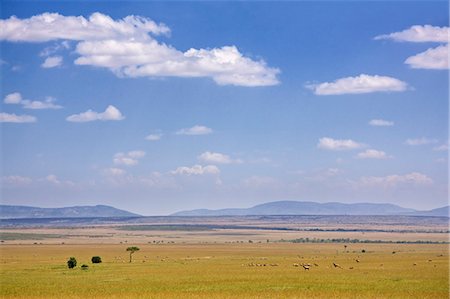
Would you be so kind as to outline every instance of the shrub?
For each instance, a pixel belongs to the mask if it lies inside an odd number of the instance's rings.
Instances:
[[[82,265],[81,266],[82,271],[83,270],[87,270],[89,266],[85,264],[84,264]]]
[[[67,260],[67,265],[69,269],[71,269],[75,267],[76,267],[77,263],[77,261],[75,257],[70,257],[68,261]]]
[[[364,253],[367,251],[364,249],[362,249],[361,252]]]
[[[101,263],[102,261],[100,256],[93,256],[91,259],[92,263]]]

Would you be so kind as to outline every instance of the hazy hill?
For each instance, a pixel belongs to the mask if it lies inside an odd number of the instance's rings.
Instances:
[[[334,202],[326,203],[291,201],[278,201],[257,205],[251,208],[235,209],[226,209],[214,210],[202,209],[186,211],[182,211],[172,214],[174,216],[224,216],[247,215],[395,215],[410,214],[419,212],[413,209],[404,208],[393,204],[385,204],[363,203],[347,204]]]
[[[450,217],[450,206],[446,206],[444,207],[438,208],[427,211],[417,211],[411,214],[411,215],[424,216],[437,216]]]
[[[52,218],[67,217],[71,218],[76,217],[124,217],[141,216],[136,214],[109,206],[104,205],[88,206],[80,206],[57,208],[44,208],[25,206],[4,205],[0,205],[0,218]]]

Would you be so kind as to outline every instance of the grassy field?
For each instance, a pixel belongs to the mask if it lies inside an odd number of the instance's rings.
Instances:
[[[0,298],[7,298],[296,298],[449,298],[449,266],[448,245],[436,244],[345,244],[310,244],[275,243],[213,244],[138,244],[140,250],[133,255],[133,263],[128,263],[127,247],[133,244],[18,245],[14,244],[4,244],[0,246]],[[71,255],[78,259],[77,267],[71,270],[67,268],[66,261]],[[100,264],[91,264],[90,258],[95,255],[101,256],[104,262]],[[80,270],[82,264],[90,265],[88,270]],[[310,270],[305,270],[301,264],[310,264]],[[340,264],[336,268],[332,263]]]

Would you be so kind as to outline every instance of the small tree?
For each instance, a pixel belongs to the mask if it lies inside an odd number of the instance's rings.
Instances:
[[[75,267],[76,267],[77,263],[77,261],[75,257],[70,257],[68,261],[67,260],[67,265],[69,269],[71,269]]]
[[[94,263],[101,263],[102,261],[100,256],[94,256],[91,258],[91,262]]]
[[[132,260],[132,254],[135,252],[141,250],[138,247],[134,246],[130,247],[129,247],[125,250],[130,252],[130,257],[129,261],[131,264]]]

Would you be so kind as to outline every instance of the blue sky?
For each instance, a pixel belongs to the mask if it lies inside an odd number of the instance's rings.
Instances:
[[[446,205],[448,200],[448,6],[447,2],[175,2],[39,2],[3,1],[0,20],[1,82],[2,203],[51,207],[78,205],[106,204],[147,215],[166,214],[185,209],[243,207],[274,200],[305,200],[321,202],[388,202],[418,209],[430,209]]]

